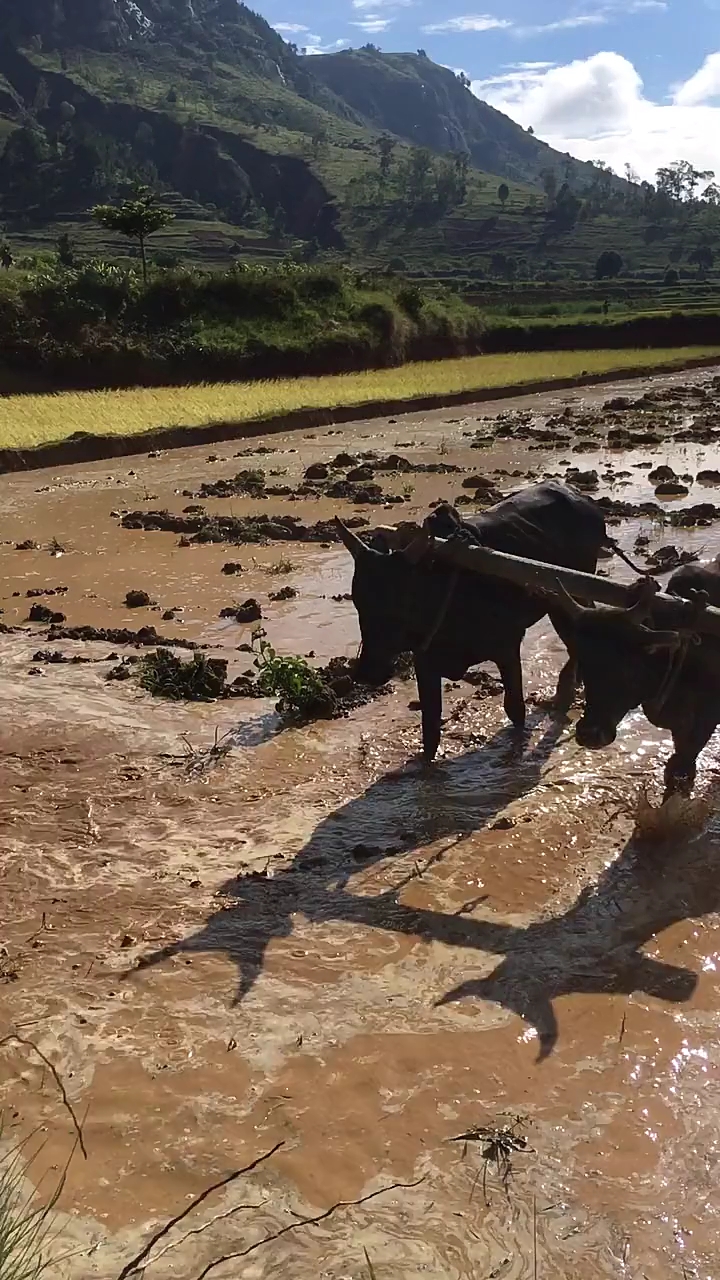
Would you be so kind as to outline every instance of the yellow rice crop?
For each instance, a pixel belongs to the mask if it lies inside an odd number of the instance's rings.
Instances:
[[[77,431],[95,434],[134,434],[161,427],[238,423],[280,415],[299,409],[361,406],[375,400],[440,396],[545,380],[637,368],[657,368],[717,355],[720,362],[720,347],[654,350],[610,350],[515,353],[446,360],[352,374],[253,382],[0,397],[0,447],[28,447],[66,438]]]

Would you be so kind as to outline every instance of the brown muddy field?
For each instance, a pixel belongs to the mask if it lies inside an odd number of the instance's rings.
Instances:
[[[256,599],[277,652],[352,657],[359,637],[349,590],[352,562],[321,528],[310,542],[288,537],[287,515],[309,528],[337,513],[375,524],[422,516],[437,499],[475,499],[464,481],[479,475],[504,494],[540,475],[597,471],[583,482],[615,504],[611,532],[640,560],[668,543],[710,558],[720,550],[720,476],[696,477],[720,467],[720,379],[699,373],[294,435],[217,447],[212,461],[203,449],[0,478],[0,560],[4,632],[0,637],[0,1101],[6,1150],[26,1139],[30,1181],[47,1200],[74,1150],[73,1120],[39,1051],[56,1067],[82,1132],[59,1199],[51,1275],[76,1280],[326,1277],[330,1280],[609,1277],[709,1280],[720,1275],[720,826],[711,804],[718,776],[717,739],[701,758],[697,828],[663,826],[663,841],[640,844],[634,821],[643,786],[656,804],[668,739],[637,714],[627,719],[612,750],[589,755],[542,708],[562,661],[560,643],[544,624],[525,643],[531,726],[522,755],[514,753],[498,696],[468,682],[447,690],[444,744],[436,767],[421,769],[414,685],[406,682],[342,719],[283,728],[271,701],[241,698],[203,705],[167,702],[105,676],[134,646],[66,638],[27,617],[37,602],[65,615],[67,627],[155,629],[163,636],[212,646],[233,679],[249,669],[252,625],[218,617],[222,609]],[[252,493],[197,497],[242,470],[265,471],[265,485],[292,493]],[[195,536],[260,536],[257,523],[220,526],[213,517],[264,517],[261,542],[195,542]],[[648,471],[669,465],[688,492],[659,499]],[[304,470],[344,452],[356,459],[308,487]],[[500,1151],[476,1132],[511,1127],[517,1141]],[[367,452],[405,458],[403,470],[381,470]],[[186,523],[167,532],[147,513],[165,510]],[[375,474],[327,493],[364,461]],[[127,609],[127,591],[146,590],[155,605]],[[206,753],[216,739],[230,749],[215,763]],[[631,571],[606,560],[602,569],[626,580]],[[298,594],[282,602],[268,598],[287,584]],[[47,652],[94,662],[48,662]]]

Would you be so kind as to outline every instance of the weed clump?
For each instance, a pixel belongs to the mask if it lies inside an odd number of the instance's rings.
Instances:
[[[204,702],[213,701],[227,696],[227,661],[223,659],[209,658],[204,654],[196,653],[186,662],[176,656],[168,649],[160,648],[155,652],[147,655],[139,664],[138,681],[141,686],[155,696],[178,701],[189,701]]]

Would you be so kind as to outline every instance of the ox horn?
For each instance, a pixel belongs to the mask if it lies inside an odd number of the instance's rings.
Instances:
[[[430,549],[433,540],[431,535],[427,529],[422,528],[417,535],[405,548],[402,553],[404,558],[411,564],[416,565],[423,559]]]
[[[356,561],[362,557],[372,553],[370,548],[336,516],[334,523],[341,541]]]
[[[564,585],[558,578],[556,578],[554,594],[568,614],[577,622],[587,614],[595,612],[581,605],[573,596],[569,594]]]

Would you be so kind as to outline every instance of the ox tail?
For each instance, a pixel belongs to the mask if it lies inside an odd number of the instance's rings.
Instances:
[[[622,550],[615,539],[606,535],[604,546],[621,559],[636,573],[644,577],[650,576],[646,569],[641,568],[634,563]]]

